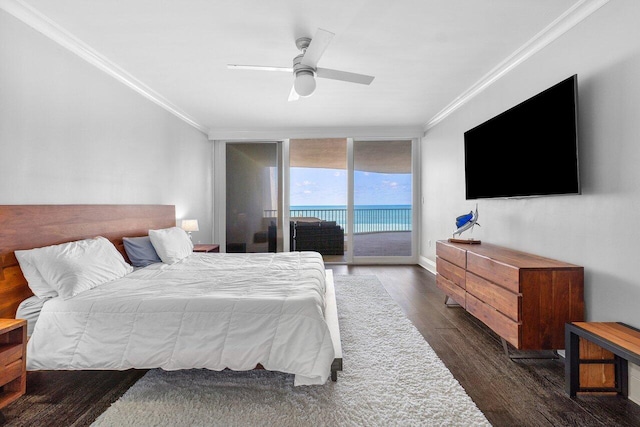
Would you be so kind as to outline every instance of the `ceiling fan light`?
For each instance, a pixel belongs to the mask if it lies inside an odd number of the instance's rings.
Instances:
[[[299,72],[296,76],[294,83],[294,88],[297,94],[302,97],[307,97],[313,94],[316,88],[316,82],[313,73]]]

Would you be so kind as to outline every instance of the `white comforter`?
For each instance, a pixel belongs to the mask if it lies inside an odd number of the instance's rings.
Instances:
[[[313,251],[272,254],[194,254],[173,265],[155,264],[66,300],[55,298],[45,303],[28,345],[27,370],[62,370],[152,368],[171,370],[194,368],[248,370],[260,363],[267,369],[295,374],[295,385],[323,384],[329,375],[334,352],[330,334],[323,315],[325,290],[324,267],[321,256]]]

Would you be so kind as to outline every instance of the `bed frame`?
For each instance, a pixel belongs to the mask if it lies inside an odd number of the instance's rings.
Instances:
[[[176,226],[175,206],[171,205],[0,205],[0,318],[15,318],[17,307],[22,301],[32,295],[15,256],[15,250],[30,249],[98,236],[103,236],[112,242],[128,261],[124,248],[122,237],[146,236],[149,229],[158,229]],[[325,315],[331,334],[335,352],[335,358],[331,368],[331,379],[337,381],[337,371],[342,371],[342,356],[332,271],[327,272],[327,306]]]

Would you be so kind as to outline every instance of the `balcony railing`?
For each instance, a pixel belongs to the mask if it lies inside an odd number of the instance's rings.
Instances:
[[[378,232],[401,231],[412,231],[412,207],[370,208],[355,207],[354,212],[354,234]],[[327,221],[334,221],[346,231],[347,217],[347,210],[343,208],[312,208],[308,209],[290,209],[290,217],[312,217]],[[265,217],[276,216],[276,211],[265,210]]]

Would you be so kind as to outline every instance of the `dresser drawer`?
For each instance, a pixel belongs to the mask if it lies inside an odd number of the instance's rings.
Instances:
[[[467,292],[466,299],[466,310],[484,323],[498,335],[503,338],[517,349],[521,348],[519,337],[520,337],[521,324],[517,323],[502,314],[489,305],[484,303],[472,295]]]
[[[436,283],[439,288],[448,296],[459,304],[464,308],[466,307],[465,298],[465,291],[454,283],[450,281],[443,276],[439,274],[436,277]]]
[[[436,241],[436,255],[441,258],[446,260],[462,268],[466,268],[466,257],[467,251],[452,245],[450,245],[443,241]]]
[[[441,275],[461,288],[465,290],[465,283],[466,271],[462,268],[455,265],[439,257],[436,257],[436,267],[437,273]]]
[[[515,321],[522,320],[520,314],[522,295],[514,293],[504,288],[486,280],[472,273],[467,273],[466,278],[466,290],[473,295],[485,303],[491,306],[503,314]]]
[[[499,285],[515,293],[520,293],[519,282],[520,269],[511,265],[501,263],[493,259],[475,253],[469,252],[467,255],[467,271],[471,272]]]

